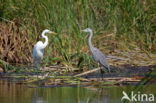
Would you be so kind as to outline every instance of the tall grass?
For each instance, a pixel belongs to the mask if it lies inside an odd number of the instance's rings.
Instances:
[[[46,49],[48,50],[46,54],[47,55],[46,62],[50,60],[50,63],[61,61],[63,64],[80,66],[80,64],[89,64],[91,61],[87,54],[88,50],[87,49],[86,40],[84,39],[85,35],[84,35],[79,31],[87,27],[93,28],[94,32],[98,32],[102,31],[111,32],[115,34],[116,39],[120,39],[121,37],[125,37],[128,42],[134,41],[138,43],[140,47],[155,51],[154,46],[156,42],[156,35],[155,30],[156,26],[155,22],[156,18],[155,12],[156,2],[155,0],[117,0],[119,1],[113,0],[67,0],[23,0],[1,0],[0,7],[0,17],[10,20],[17,20],[20,26],[29,30],[30,40],[35,43],[40,33],[43,29],[47,28],[54,31],[58,33],[57,36],[48,35],[50,39],[50,46]]]

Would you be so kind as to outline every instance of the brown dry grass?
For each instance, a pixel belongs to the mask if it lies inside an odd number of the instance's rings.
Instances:
[[[128,41],[127,38],[123,37],[119,39],[117,39],[115,38],[115,34],[109,33],[107,34],[101,34],[104,36],[99,35],[95,36],[95,40],[93,40],[95,46],[105,53],[108,56],[114,56],[116,59],[108,58],[110,66],[111,65],[116,66],[118,67],[124,65],[141,66],[146,66],[155,65],[156,63],[156,54],[151,53],[151,52],[141,48],[140,45],[136,45],[140,43],[140,42]],[[116,60],[118,59],[116,58],[120,58],[120,60]],[[153,48],[152,48],[153,50],[155,49]],[[97,42],[94,42],[95,41]]]
[[[31,52],[32,44],[30,40],[27,38],[29,38],[28,31],[25,29],[21,28],[15,23],[1,23],[0,26],[0,59],[1,59],[7,62],[12,63],[26,63],[31,61]]]

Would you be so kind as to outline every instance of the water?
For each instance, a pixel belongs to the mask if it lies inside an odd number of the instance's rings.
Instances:
[[[134,88],[133,86],[115,86],[111,87],[109,86],[102,89],[98,88],[88,87],[89,88],[75,87],[64,87],[46,88],[42,87],[38,88],[31,88],[26,85],[18,83],[10,82],[9,82],[5,80],[0,80],[0,103],[121,103],[122,92],[123,90],[127,92],[135,89]],[[156,93],[155,85],[150,85],[152,86],[144,86],[140,91],[144,93]]]

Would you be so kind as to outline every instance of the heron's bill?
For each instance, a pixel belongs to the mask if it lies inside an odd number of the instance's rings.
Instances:
[[[85,30],[80,30],[81,32],[85,32]],[[85,38],[88,38],[88,35],[86,35]]]
[[[81,30],[81,32],[84,32],[84,30]]]

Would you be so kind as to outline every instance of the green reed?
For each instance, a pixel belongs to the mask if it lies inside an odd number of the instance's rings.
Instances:
[[[156,43],[155,23],[156,17],[155,13],[156,9],[155,10],[156,5],[155,0],[149,0],[151,1],[143,0],[94,0],[40,0],[1,0],[0,7],[0,13],[1,11],[0,17],[7,18],[5,19],[12,20],[17,19],[17,22],[23,27],[28,29],[29,36],[31,41],[36,42],[40,33],[43,29],[47,28],[54,31],[58,33],[56,36],[48,35],[50,39],[50,45],[46,49],[46,57],[45,62],[49,62],[51,63],[56,60],[62,61],[66,64],[71,65],[79,65],[80,62],[86,63],[90,64],[90,57],[86,57],[87,53],[81,49],[84,47],[87,48],[86,40],[85,35],[79,31],[87,27],[93,28],[95,33],[100,31],[113,32],[115,36],[118,40],[121,37],[125,37],[128,42],[131,41],[139,42],[138,45],[148,50],[155,50],[152,45]],[[54,60],[49,57],[54,57]]]

